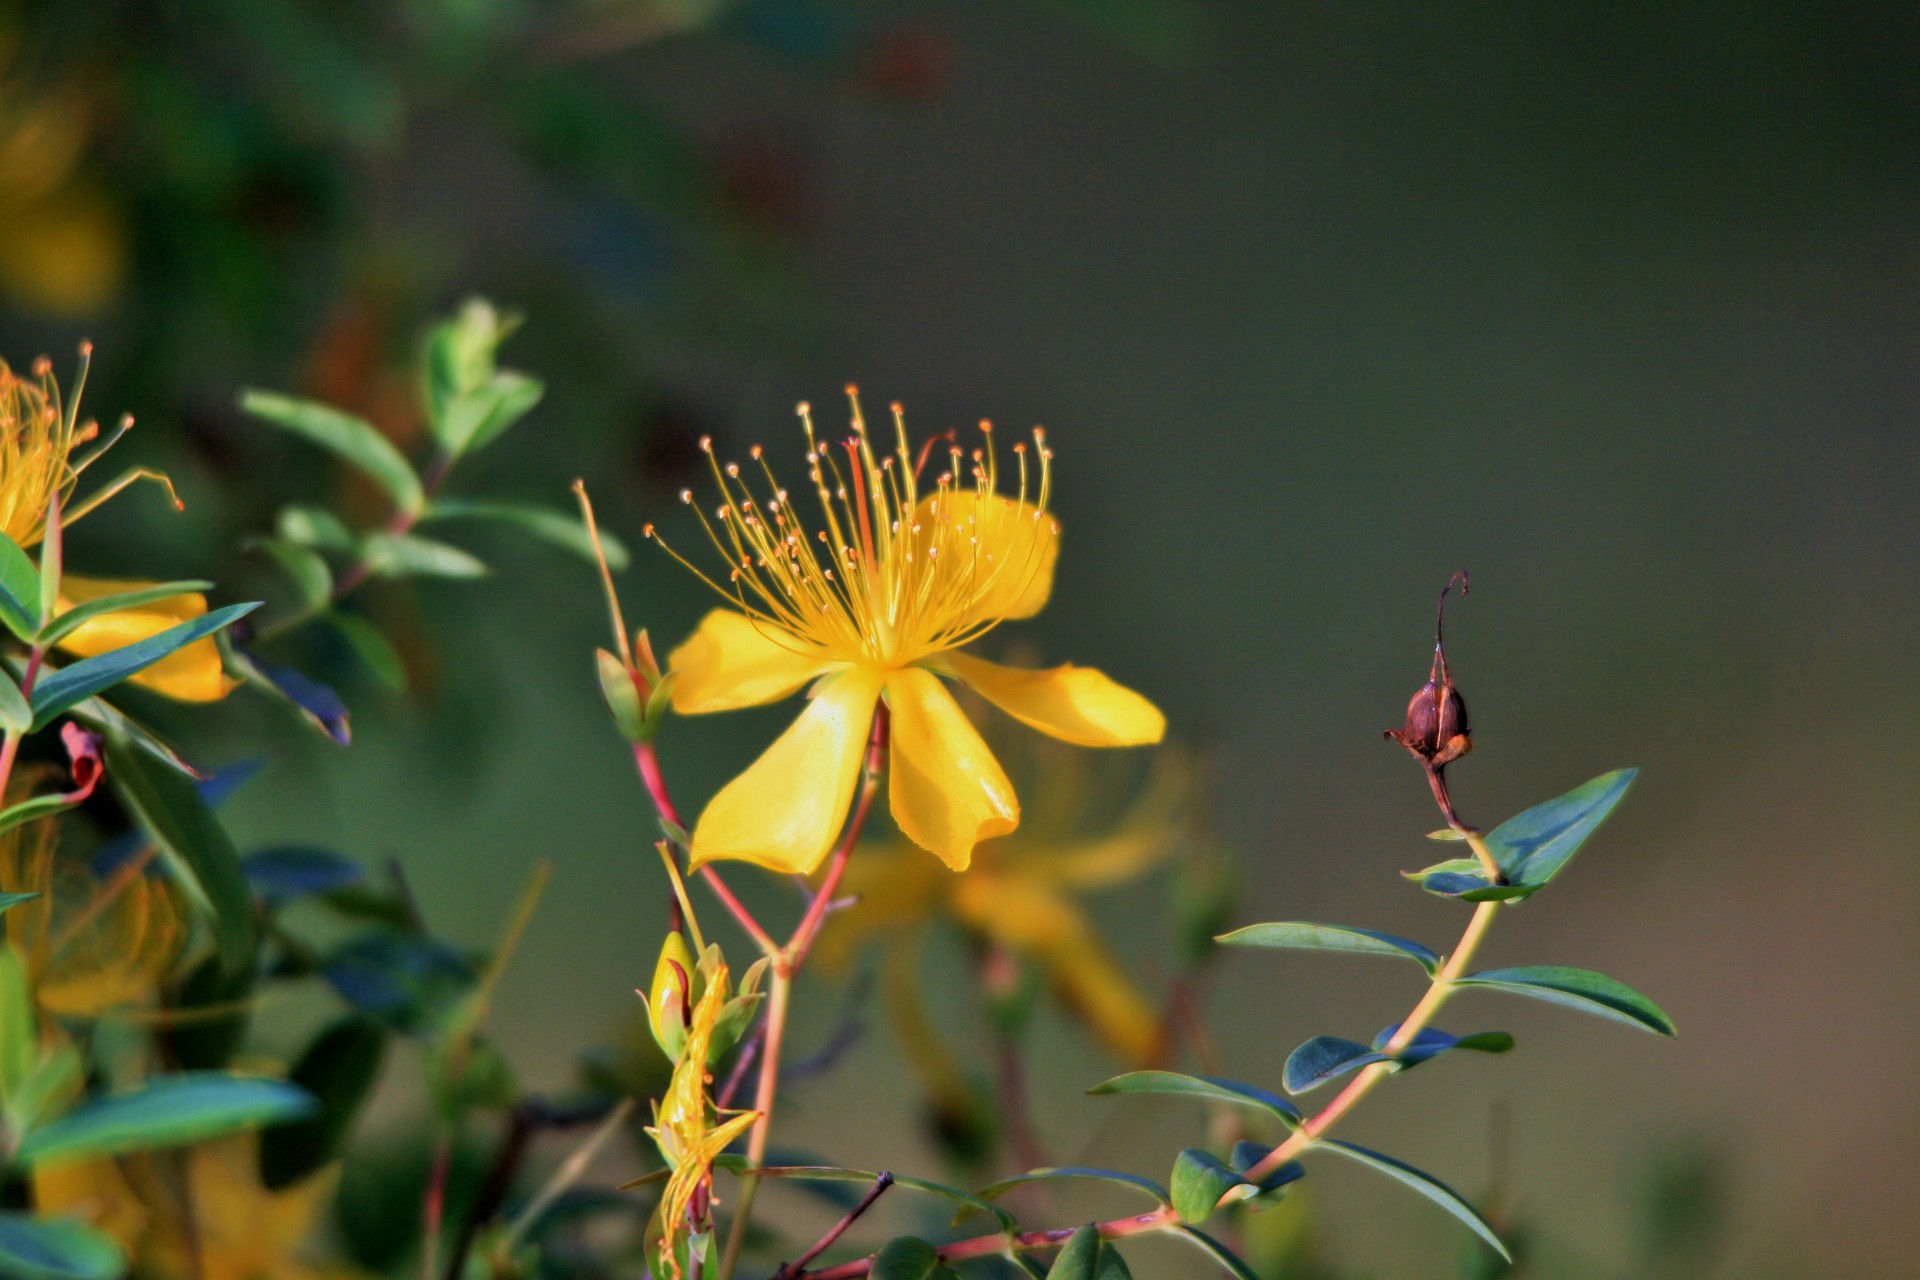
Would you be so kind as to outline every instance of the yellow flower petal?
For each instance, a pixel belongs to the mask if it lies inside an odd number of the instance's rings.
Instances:
[[[60,648],[78,657],[89,657],[127,646],[207,613],[207,599],[199,593],[184,594],[108,614],[81,625],[61,642]],[[205,702],[222,699],[237,683],[225,676],[216,642],[209,637],[183,647],[132,677],[132,682],[180,701]],[[69,576],[62,580],[63,608],[111,594],[137,590],[154,584],[150,582],[89,579]]]
[[[976,843],[1015,830],[1019,821],[1019,802],[999,763],[950,694],[929,671],[913,668],[892,673],[886,680],[891,716],[890,805],[895,822],[912,841],[933,852],[956,871],[967,869]]]
[[[709,612],[692,635],[669,655],[669,668],[676,674],[671,690],[673,709],[680,714],[698,714],[759,705],[786,697],[826,670],[831,664],[809,653],[802,642],[765,623],[757,623],[736,611],[717,609]]]
[[[844,821],[858,777],[881,684],[879,673],[855,668],[824,680],[800,717],[753,764],[714,797],[697,823],[692,840],[691,865],[718,859],[744,859],[778,872],[808,874],[825,858]]]
[[[977,593],[965,618],[969,624],[1030,617],[1041,611],[1050,596],[1059,549],[1059,526],[1055,515],[998,495],[983,495],[974,490],[964,489],[924,499],[921,512],[932,502],[948,503],[946,524],[974,529],[972,545],[982,549],[979,561],[944,550],[943,572],[971,580]],[[938,524],[922,515],[922,522],[930,532]]]
[[[929,663],[958,678],[983,697],[1022,722],[1051,736],[1084,746],[1128,746],[1160,742],[1165,730],[1165,717],[1150,701],[1094,669],[1066,665],[1040,671],[1007,667],[958,652],[948,652]]]

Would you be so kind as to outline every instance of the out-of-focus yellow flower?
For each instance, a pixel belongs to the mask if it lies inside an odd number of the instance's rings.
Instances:
[[[49,816],[0,834],[0,893],[33,893],[39,896],[10,908],[5,919],[7,938],[25,960],[37,1005],[53,1017],[91,1019],[116,1008],[148,1001],[171,968],[186,934],[180,912],[166,884],[133,868],[102,882],[80,864],[56,858],[57,820]],[[28,778],[8,800],[21,799],[33,786]]]
[[[138,470],[127,473],[75,505],[69,501],[83,471],[114,442],[110,439],[76,463],[73,450],[98,436],[96,424],[78,422],[74,406],[65,406],[48,362],[38,362],[32,378],[21,378],[0,360],[0,530],[21,547],[31,547],[44,537],[45,516],[54,493],[62,497],[63,521],[69,525],[139,478],[167,482],[159,474]],[[102,653],[139,641],[207,611],[207,600],[200,593],[187,593],[98,617],[68,634],[59,647],[82,658]],[[219,700],[238,683],[226,677],[216,642],[209,637],[184,647],[133,676],[132,682],[178,700],[200,702]],[[154,585],[142,580],[112,581],[65,575],[60,605],[63,609],[104,596]]]
[[[765,481],[758,498],[736,464],[712,464],[721,499],[712,521],[699,514],[726,570],[710,576],[681,559],[736,607],[712,611],[671,658],[673,708],[686,715],[772,703],[812,683],[810,702],[795,723],[706,807],[692,837],[691,862],[742,858],[778,871],[811,872],[828,853],[856,787],[876,706],[883,695],[891,714],[890,809],[902,832],[956,870],[967,868],[977,842],[1014,831],[1021,819],[1018,799],[1000,764],[942,684],[942,675],[960,681],[1012,716],[1053,737],[1086,746],[1142,745],[1160,740],[1165,719],[1149,701],[1088,667],[1015,670],[958,651],[1005,620],[1036,615],[1050,595],[1060,530],[1048,509],[1051,452],[1036,428],[1033,448],[1015,444],[1019,483],[1013,496],[1002,495],[990,426],[971,454],[952,443],[928,493],[920,486],[931,447],[912,453],[897,404],[893,453],[877,454],[852,389],[853,436],[835,446],[818,443],[807,406],[799,407],[808,442],[809,479],[822,505],[818,522],[805,520],[755,449],[750,452]]]
[[[0,208],[0,289],[32,307],[61,314],[83,314],[97,309],[112,297],[125,273],[127,258],[125,229],[120,211],[104,189],[84,175],[81,164],[90,129],[89,112],[79,93],[64,89],[34,98],[24,98],[10,86],[26,83],[13,67],[11,41],[0,35],[0,83],[10,87],[0,91]]]
[[[1062,750],[1032,752],[1031,767],[1016,772],[1032,779],[1030,821],[1017,833],[980,844],[971,867],[951,876],[907,847],[862,849],[849,865],[839,891],[859,898],[821,936],[817,952],[829,967],[844,968],[857,950],[874,937],[890,938],[890,977],[896,984],[903,969],[914,969],[932,919],[946,915],[977,939],[1038,966],[1062,1002],[1119,1058],[1137,1067],[1152,1063],[1162,1051],[1160,1020],[1154,1008],[1114,958],[1076,898],[1079,894],[1128,883],[1165,862],[1188,831],[1186,817],[1193,783],[1191,762],[1170,750],[1159,755],[1144,788],[1114,819],[1100,813],[1108,798]],[[916,1063],[935,1061],[929,1047],[911,1045]],[[902,1024],[903,1039],[913,1040],[915,1028]],[[897,993],[891,1001],[899,1024],[901,1007]],[[922,1069],[933,1087],[943,1079]]]
[[[168,1183],[152,1157],[53,1164],[34,1171],[33,1186],[36,1206],[42,1214],[78,1216],[118,1239],[134,1260],[134,1273],[146,1280],[349,1280],[365,1274],[351,1268],[307,1263],[295,1256],[331,1197],[338,1169],[326,1169],[281,1192],[269,1192],[259,1182],[257,1134],[243,1134],[202,1144],[186,1153],[186,1196]],[[182,1217],[182,1205],[192,1206],[191,1225]]]
[[[707,1228],[712,1202],[712,1164],[728,1145],[754,1123],[757,1112],[720,1112],[709,1099],[709,1048],[728,999],[729,977],[725,963],[719,963],[691,1014],[678,1061],[666,1092],[654,1109],[654,1125],[648,1128],[670,1170],[658,1210],[662,1234],[660,1250],[663,1264],[676,1278],[681,1274],[676,1252],[682,1240]]]

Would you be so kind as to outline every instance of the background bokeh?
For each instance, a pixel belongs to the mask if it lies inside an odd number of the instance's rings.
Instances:
[[[408,440],[408,363],[419,328],[472,291],[529,313],[506,355],[549,381],[548,401],[461,484],[559,503],[584,474],[612,528],[676,520],[700,433],[794,457],[793,401],[830,406],[849,377],[929,431],[978,419],[1050,428],[1067,553],[1053,606],[1021,634],[1046,656],[1098,665],[1151,694],[1214,763],[1216,827],[1245,860],[1240,915],[1358,921],[1443,942],[1458,911],[1401,883],[1435,818],[1416,769],[1380,737],[1424,675],[1433,592],[1461,564],[1475,575],[1448,628],[1456,673],[1475,710],[1477,752],[1453,772],[1463,814],[1486,823],[1620,763],[1644,769],[1636,794],[1560,887],[1501,926],[1490,959],[1593,966],[1650,991],[1682,1026],[1677,1044],[1529,1006],[1471,1006],[1522,1039],[1514,1056],[1421,1074],[1370,1104],[1353,1131],[1478,1193],[1498,1165],[1554,1276],[1637,1274],[1648,1199],[1678,1186],[1702,1206],[1671,1275],[1898,1276],[1915,1256],[1920,869],[1920,590],[1919,20],[1908,6],[1279,5],[1100,0],[294,4],[217,3],[6,6],[0,26],[0,349],[17,364],[90,334],[101,348],[90,407],[140,416],[129,452],[171,470],[190,506],[178,519],[151,498],[77,534],[97,566],[202,573],[287,496],[351,482],[234,410],[238,386],[287,387],[350,405]],[[415,689],[401,698],[340,663],[357,739],[339,752],[254,711],[168,722],[216,760],[272,747],[274,764],[227,808],[243,846],[293,838],[403,862],[438,928],[477,943],[491,937],[528,863],[554,858],[554,887],[501,996],[500,1039],[530,1081],[564,1080],[574,1050],[617,1025],[652,966],[662,894],[647,808],[590,677],[605,615],[580,563],[500,538],[492,581],[389,592],[376,606],[404,639]],[[1235,956],[1209,1000],[1230,1066],[1259,1080],[1306,1034],[1364,1031],[1398,1016],[1411,992],[1337,960]],[[931,1159],[879,1026],[836,1073],[797,1092],[782,1139],[879,1168]],[[1335,1255],[1376,1276],[1450,1275],[1451,1229],[1417,1202],[1334,1172],[1317,1198]],[[1055,1150],[1128,1158],[1128,1119],[1079,1091],[1109,1070],[1080,1032],[1055,1025],[1036,1068],[1037,1114]],[[706,794],[781,721],[773,712],[671,724],[663,748],[677,789]],[[645,553],[621,581],[630,612],[670,643],[706,604],[686,576]],[[1144,890],[1102,904],[1132,964],[1154,975],[1158,895]],[[1192,1275],[1192,1260],[1143,1252],[1142,1271]]]

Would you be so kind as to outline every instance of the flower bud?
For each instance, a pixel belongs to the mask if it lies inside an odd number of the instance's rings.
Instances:
[[[684,939],[677,930],[669,933],[663,943],[647,1000],[649,1025],[656,1041],[670,1060],[677,1062],[685,1044],[692,1010],[697,994],[692,988],[695,963]]]

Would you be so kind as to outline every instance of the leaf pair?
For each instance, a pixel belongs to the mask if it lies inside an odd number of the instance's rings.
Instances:
[[[1638,770],[1629,768],[1606,773],[1556,798],[1529,809],[1499,825],[1483,839],[1499,868],[1503,883],[1491,883],[1477,859],[1451,859],[1406,875],[1432,894],[1472,902],[1525,899],[1546,886],[1565,868],[1584,842],[1615,808],[1637,777]],[[1438,839],[1458,839],[1457,833],[1446,831],[1434,833]]]

